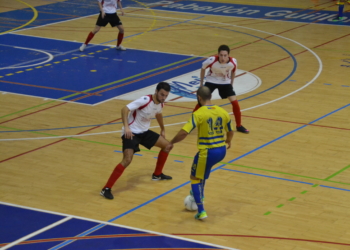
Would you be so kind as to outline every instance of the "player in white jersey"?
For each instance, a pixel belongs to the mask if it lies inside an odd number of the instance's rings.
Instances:
[[[166,147],[170,144],[165,138],[165,130],[163,121],[162,110],[165,101],[170,91],[170,85],[165,82],[160,82],[157,86],[154,94],[152,95],[143,96],[122,108],[122,119],[124,125],[122,129],[123,153],[123,159],[115,168],[102,190],[100,194],[109,200],[114,198],[111,192],[111,189],[116,181],[120,177],[127,166],[131,163],[134,153],[140,151],[139,144],[140,144],[149,149],[150,149],[154,146],[161,148],[159,153],[155,170],[152,176],[152,180],[171,180],[172,177],[163,174],[162,171],[170,150]],[[160,127],[161,131],[160,135],[150,130],[149,131],[151,120],[151,119],[155,117]]]
[[[118,38],[116,48],[118,50],[126,50],[126,48],[121,45],[124,35],[124,28],[122,23],[117,14],[118,5],[123,16],[124,12],[122,8],[121,0],[97,0],[100,11],[100,13],[94,29],[91,31],[86,39],[85,44],[84,42],[78,50],[83,51],[94,36],[101,28],[101,27],[105,27],[109,22],[112,27],[117,27],[119,31],[118,36]]]
[[[221,45],[218,49],[218,55],[207,58],[202,64],[200,75],[200,87],[203,86],[204,78],[207,78],[205,84],[210,90],[212,94],[216,88],[218,89],[220,97],[223,99],[227,99],[231,102],[232,106],[233,113],[235,117],[237,131],[244,133],[249,133],[249,130],[242,126],[241,121],[241,113],[239,104],[237,99],[236,94],[233,88],[234,80],[237,67],[237,60],[229,56],[230,48],[226,45]],[[197,104],[193,112],[197,110],[200,106]],[[205,77],[205,72],[208,67],[210,69]]]

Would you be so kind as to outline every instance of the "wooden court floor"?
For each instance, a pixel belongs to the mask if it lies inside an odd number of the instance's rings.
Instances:
[[[196,131],[189,135],[184,142],[176,144],[163,171],[174,179],[166,182],[151,182],[151,176],[159,149],[142,150],[113,187],[114,201],[106,200],[98,194],[116,164],[121,160],[121,146],[120,131],[120,110],[130,101],[115,99],[93,106],[57,101],[52,102],[32,96],[0,93],[0,201],[9,203],[106,221],[116,218],[113,222],[122,225],[175,235],[244,250],[292,249],[297,250],[350,249],[350,27],[343,26],[258,19],[158,10],[153,10],[140,3],[139,7],[125,8],[126,15],[121,17],[125,28],[124,46],[133,49],[205,57],[215,54],[218,45],[227,44],[231,47],[231,55],[238,60],[238,68],[253,74],[261,79],[260,87],[238,97],[242,111],[242,124],[250,130],[250,134],[235,133],[232,147],[221,164],[212,173],[205,189],[205,207],[209,217],[205,222],[193,220],[193,213],[184,210],[183,200],[190,190],[188,182],[191,164],[196,151]],[[96,15],[11,32],[15,34],[78,42],[77,49],[94,25]],[[271,7],[337,11],[335,1],[319,0],[215,1],[203,0],[209,3],[229,3]],[[163,111],[167,139],[171,139],[189,118],[194,102],[168,102]],[[114,45],[117,32],[107,26],[94,37],[92,44]],[[17,1],[0,1],[0,13],[29,7]],[[227,100],[212,100],[214,104],[221,105],[229,112],[233,112]],[[25,0],[30,6],[37,7],[49,3],[43,0]],[[26,131],[13,133],[3,131]],[[344,7],[350,11],[350,4]]]

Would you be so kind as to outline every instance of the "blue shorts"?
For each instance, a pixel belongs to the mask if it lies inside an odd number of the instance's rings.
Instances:
[[[226,154],[226,146],[221,147],[213,148],[201,150],[195,156],[191,170],[191,175],[196,177],[200,179],[208,179],[212,167],[219,162],[224,159],[224,158]]]

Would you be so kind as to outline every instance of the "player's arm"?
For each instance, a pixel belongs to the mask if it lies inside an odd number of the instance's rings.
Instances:
[[[186,137],[188,134],[188,132],[182,129],[177,133],[177,134],[170,142],[166,147],[166,150],[170,151],[173,147],[175,143],[179,142],[186,138]]]
[[[205,73],[205,69],[201,68],[200,75],[200,87],[202,87],[204,82]]]
[[[235,76],[236,76],[237,64],[237,60],[233,59],[235,63],[235,66],[231,73],[231,84],[233,87]]]
[[[231,84],[233,87],[235,75],[236,69],[232,71],[231,76]]]
[[[231,146],[231,143],[234,133],[233,131],[228,131],[226,134],[226,139],[225,143],[228,145],[227,148],[228,150]]]
[[[125,138],[130,139],[132,139],[133,135],[129,127],[128,122],[128,115],[130,111],[128,107],[126,106],[124,106],[121,111],[122,120],[124,127],[124,132]]]
[[[98,5],[101,12],[101,17],[104,18],[105,17],[105,13],[103,9],[102,2],[101,0],[98,0]]]
[[[117,3],[122,15],[124,15],[124,13],[121,2],[120,0],[117,0]]]
[[[194,114],[193,113],[191,117],[188,121],[183,127],[177,134],[170,142],[170,143],[167,147],[168,150],[170,150],[172,149],[174,144],[181,141],[185,139],[190,132],[195,128],[196,128],[197,124],[196,119]]]
[[[225,113],[226,119],[223,120],[226,120],[225,124],[224,128],[225,126],[226,134],[226,138],[225,142],[228,146],[227,147],[228,150],[231,146],[231,142],[233,138],[234,134],[234,132],[232,128],[232,122],[230,117],[228,113],[226,111]]]
[[[177,135],[169,142],[172,144],[174,144],[183,140],[187,137],[188,133],[188,132],[182,129],[177,133]]]
[[[155,117],[159,125],[161,130],[160,135],[164,137],[165,139],[165,129],[163,119],[163,117],[161,113],[159,113],[155,115]]]

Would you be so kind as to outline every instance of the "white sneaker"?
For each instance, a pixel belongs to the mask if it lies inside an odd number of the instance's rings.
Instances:
[[[87,45],[84,43],[84,45],[83,43],[79,49],[82,53],[83,52]]]
[[[120,45],[121,46],[116,46],[116,49],[119,50],[125,51],[126,49],[126,48]]]

